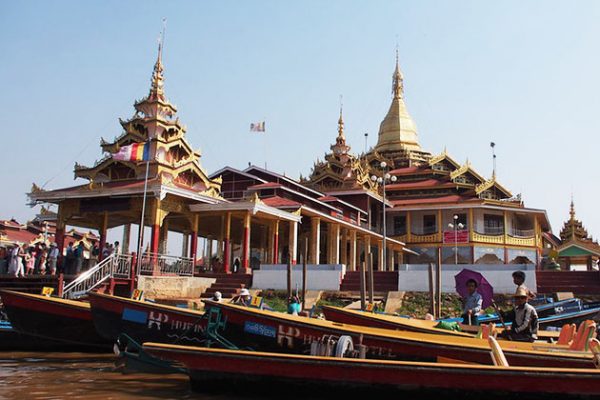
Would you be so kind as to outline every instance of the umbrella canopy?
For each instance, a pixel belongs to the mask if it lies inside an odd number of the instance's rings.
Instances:
[[[456,290],[464,299],[469,295],[466,282],[471,279],[475,280],[477,283],[477,292],[482,296],[484,309],[492,304],[493,296],[493,288],[481,273],[468,269],[463,269],[455,276]]]

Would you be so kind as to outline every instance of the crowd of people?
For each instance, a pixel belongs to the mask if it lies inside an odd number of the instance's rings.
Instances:
[[[98,241],[93,241],[89,250],[85,248],[85,244],[81,241],[76,244],[70,241],[64,251],[64,257],[61,256],[56,243],[52,243],[48,246],[42,242],[35,245],[23,244],[17,244],[11,247],[0,248],[0,274],[21,277],[28,275],[53,275],[61,273],[68,275],[77,275],[86,270],[94,267],[100,259],[100,249]],[[117,240],[114,244],[106,243],[102,251],[102,258],[106,258],[112,254],[121,252],[120,244]]]

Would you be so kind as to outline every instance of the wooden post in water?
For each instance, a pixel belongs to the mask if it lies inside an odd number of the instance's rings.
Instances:
[[[291,256],[292,256],[291,252],[289,252],[287,266],[287,295],[288,299],[291,298],[292,294],[292,261]]]
[[[430,310],[431,314],[435,317],[436,311],[436,300],[434,283],[433,270],[433,263],[429,263],[428,274],[429,280],[429,284],[430,306]]]
[[[306,302],[307,280],[307,270],[308,248],[308,239],[306,236],[304,243],[303,259],[302,280],[302,310],[306,309],[305,308]]]
[[[442,300],[442,291],[441,287],[442,275],[442,259],[441,246],[438,250],[438,258],[436,274],[437,282],[436,286],[437,296],[437,300],[436,305],[437,305],[435,318],[436,317],[437,319],[441,318]]]
[[[369,302],[374,305],[374,281],[373,260],[373,254],[369,252],[369,262],[368,266],[369,278]]]
[[[364,261],[359,263],[359,274],[360,288],[361,310],[365,310],[366,308],[366,275],[365,271],[366,265],[366,261]]]

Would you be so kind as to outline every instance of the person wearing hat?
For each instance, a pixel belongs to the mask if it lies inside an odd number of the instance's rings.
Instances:
[[[512,321],[512,325],[504,331],[502,332],[501,336],[509,340],[531,342],[537,339],[537,334],[539,327],[539,322],[537,313],[534,307],[528,304],[528,293],[526,289],[520,286],[519,286],[514,295],[514,309],[506,313],[501,312],[505,321]]]

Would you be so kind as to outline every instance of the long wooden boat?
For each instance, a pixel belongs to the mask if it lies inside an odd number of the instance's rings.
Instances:
[[[442,359],[458,360],[486,364],[491,364],[488,343],[482,339],[365,327],[291,315],[235,305],[204,300],[206,307],[217,307],[227,322],[222,335],[240,347],[244,346],[261,351],[284,352],[306,354],[312,342],[328,335],[338,336],[349,335],[355,343],[359,343],[367,347],[367,358],[413,360],[433,362]],[[591,352],[574,352],[546,345],[518,342],[502,341],[501,345],[510,364],[524,366],[542,366],[580,368],[593,368],[593,357]]]
[[[93,323],[90,305],[85,302],[7,290],[0,290],[0,296],[12,327],[18,332],[31,336],[69,344],[72,351],[89,350],[94,351],[111,349],[112,343],[104,339],[98,335]]]
[[[428,320],[413,318],[407,318],[398,316],[368,312],[323,305],[322,310],[327,320],[343,323],[378,328],[410,331],[435,334],[440,334],[467,337],[473,337],[477,334],[479,327],[475,326],[461,325],[462,331],[456,331],[438,328],[439,321]],[[546,341],[557,340],[560,332],[540,330],[538,334],[539,339]],[[503,330],[499,323],[496,328],[499,332]]]
[[[260,385],[272,392],[279,383],[287,389],[286,393],[296,393],[295,388],[309,388],[316,394],[323,388],[367,389],[369,393],[385,391],[409,391],[437,390],[447,398],[463,398],[467,394],[480,394],[482,398],[489,398],[490,393],[509,394],[540,394],[568,396],[578,395],[591,397],[600,395],[600,370],[532,367],[506,367],[466,364],[452,364],[342,358],[203,348],[151,343],[144,343],[144,350],[160,358],[179,362],[186,366],[194,389],[210,389],[216,386],[243,389],[252,387],[253,391]]]
[[[93,323],[98,333],[104,338],[114,342],[123,333],[139,343],[150,341],[169,343],[192,344],[198,345],[203,343],[204,337],[204,331],[207,323],[202,311],[187,309],[127,298],[97,293],[89,293]]]

